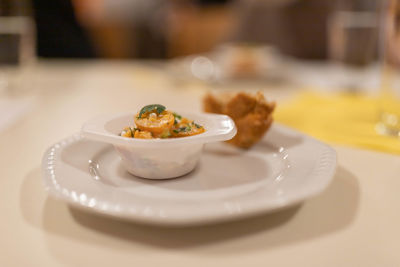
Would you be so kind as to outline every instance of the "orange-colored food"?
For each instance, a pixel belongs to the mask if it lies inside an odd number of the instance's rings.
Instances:
[[[193,136],[205,132],[204,127],[187,118],[185,118],[173,112],[166,110],[164,106],[155,104],[157,105],[150,105],[143,107],[141,111],[135,115],[134,120],[136,127],[128,127],[124,128],[120,135],[124,137],[144,139],[163,138],[175,138]]]
[[[147,131],[144,131],[136,130],[134,135],[133,138],[147,139],[151,139],[153,138],[151,133]]]
[[[172,112],[168,111],[164,111],[160,114],[155,113],[157,112],[151,112],[146,113],[139,118],[138,113],[135,117],[134,120],[137,128],[142,131],[147,131],[157,135],[162,134],[166,129],[170,129],[173,127],[175,118]]]
[[[195,135],[202,133],[206,130],[201,126],[186,118],[182,118],[181,121],[174,125],[172,131],[172,136],[175,137],[183,137]],[[180,130],[182,129],[186,129],[184,131]]]

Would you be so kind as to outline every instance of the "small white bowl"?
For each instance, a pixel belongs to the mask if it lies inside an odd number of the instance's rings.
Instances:
[[[179,114],[192,120],[201,125],[205,128],[205,132],[197,135],[186,137],[166,139],[139,139],[122,137],[118,134],[127,126],[134,126],[133,120],[136,113],[127,113],[101,116],[90,120],[82,126],[82,132],[83,136],[94,140],[106,142],[112,144],[121,157],[124,165],[131,174],[144,178],[155,179],[164,179],[176,177],[186,174],[194,169],[200,157],[204,143],[229,140],[236,135],[237,130],[233,121],[230,117],[223,115],[201,113],[179,112]]]

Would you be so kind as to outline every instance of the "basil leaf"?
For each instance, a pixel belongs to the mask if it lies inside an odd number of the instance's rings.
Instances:
[[[157,114],[159,114],[163,112],[166,108],[165,106],[158,104],[150,104],[152,105],[147,105],[142,108],[139,113],[138,118],[141,118],[143,114],[153,111],[156,111]]]

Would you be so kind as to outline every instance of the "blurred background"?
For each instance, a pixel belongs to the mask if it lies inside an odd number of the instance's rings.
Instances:
[[[329,39],[329,21],[341,11],[368,11],[377,14],[380,1],[368,0],[157,0],[57,0],[50,1],[41,0],[0,0],[1,54],[1,62],[17,62],[16,50],[24,31],[29,31],[30,21],[35,31],[35,53],[38,57],[49,58],[147,58],[166,59],[212,51],[224,43],[241,43],[273,46],[283,54],[306,59],[328,59],[330,50]],[[373,50],[377,48],[375,44],[368,40],[368,32],[360,35],[368,45],[368,49]],[[362,55],[354,55],[353,61],[362,64],[372,59]],[[361,47],[348,47],[355,53]],[[368,57],[374,57],[374,53],[369,53]],[[344,20],[350,18],[338,18]]]
[[[351,90],[361,87],[371,87],[371,80],[365,67],[377,62],[380,54],[379,36],[380,18],[385,1],[373,0],[145,0],[9,0],[0,0],[0,64],[23,64],[38,59],[150,59],[168,63],[167,71],[178,80],[193,78],[209,82],[220,82],[234,80],[290,81],[300,83],[311,78],[307,68],[299,68],[306,73],[293,75],[287,63],[310,61],[329,62],[335,86]],[[326,83],[326,79],[311,75],[314,84]]]
[[[264,91],[268,97],[278,102],[277,121],[301,129],[322,139],[327,135],[333,140],[344,143],[360,144],[360,136],[371,136],[362,143],[373,148],[380,147],[376,133],[400,137],[400,0],[50,0],[0,0],[0,94],[3,98],[0,108],[1,114],[11,114],[10,109],[17,107],[15,102],[5,102],[4,98],[19,95],[46,96],[44,88],[73,88],[63,90],[63,95],[80,86],[82,93],[91,89],[86,80],[94,83],[93,88],[106,87],[105,79],[110,78],[111,89],[117,83],[128,82],[119,90],[127,90],[134,95],[143,87],[148,93],[153,86],[165,90],[160,95],[171,95],[174,89],[188,92],[194,88],[200,89],[198,97],[192,97],[197,109],[200,105],[201,95],[213,90]],[[301,97],[301,92],[316,91],[319,97]],[[317,122],[304,122],[300,119],[316,118],[315,114],[321,115]],[[325,135],[314,134],[318,124]],[[293,103],[283,102],[291,97],[298,99]],[[345,143],[341,138],[349,135],[353,138]],[[331,102],[327,103],[324,94],[328,91]],[[309,116],[310,107],[318,107]],[[348,114],[360,114],[350,120]],[[341,129],[333,139],[330,134]],[[347,93],[347,99],[336,93]],[[337,121],[327,127],[327,121]],[[304,125],[312,125],[311,129],[304,129]],[[372,101],[367,99],[371,96],[376,98]],[[373,127],[380,124],[378,131]],[[285,109],[287,105],[294,109]]]

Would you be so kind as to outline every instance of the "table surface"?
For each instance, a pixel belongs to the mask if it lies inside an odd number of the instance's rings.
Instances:
[[[400,190],[400,157],[393,155],[339,146],[334,146],[338,155],[338,167],[332,183],[324,192],[296,207],[270,214],[235,222],[188,228],[163,228],[119,221],[80,211],[48,196],[43,187],[40,166],[42,154],[53,143],[78,131],[82,123],[96,114],[131,110],[145,103],[153,102],[168,103],[171,109],[201,109],[200,97],[212,87],[196,81],[179,81],[171,79],[161,65],[139,62],[100,62],[52,61],[42,62],[25,73],[23,86],[7,93],[13,98],[30,97],[34,102],[33,109],[16,123],[0,134],[0,209],[3,213],[0,223],[0,266],[213,266],[400,266]],[[242,89],[262,89],[267,96],[280,102],[290,97],[296,91],[296,87],[251,83],[217,85],[222,90],[227,88]]]

